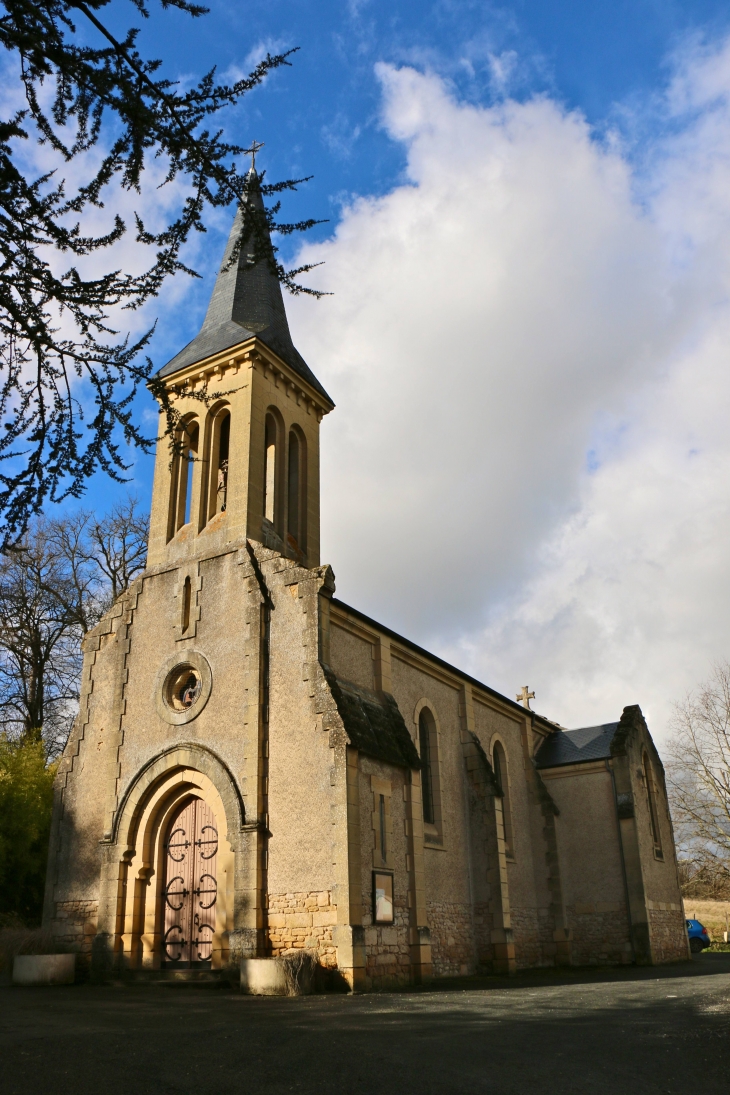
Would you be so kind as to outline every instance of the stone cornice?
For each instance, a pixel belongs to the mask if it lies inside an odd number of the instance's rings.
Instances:
[[[549,780],[593,773],[601,773],[606,774],[608,770],[606,760],[600,759],[591,761],[577,762],[574,764],[556,766],[552,768],[542,768],[539,770],[542,780]]]
[[[331,623],[374,645],[381,635],[388,636],[391,646],[391,657],[422,671],[457,691],[466,684],[471,687],[474,702],[497,712],[521,724],[535,713],[534,730],[542,736],[546,736],[556,728],[534,712],[526,712],[519,706],[470,676],[400,636],[383,627],[337,600],[331,602]]]
[[[227,376],[232,379],[242,374],[244,370],[256,368],[262,371],[265,376],[269,373],[285,384],[298,403],[303,403],[309,413],[314,412],[319,420],[333,409],[334,405],[326,400],[291,367],[255,336],[185,368],[163,379],[167,388],[183,394],[185,389],[194,391],[199,387],[206,387],[213,381],[223,380]]]

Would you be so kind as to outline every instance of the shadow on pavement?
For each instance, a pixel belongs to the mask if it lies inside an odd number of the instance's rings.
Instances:
[[[316,996],[292,999],[254,998],[227,992],[176,991],[137,986],[55,988],[0,991],[0,1057],[6,1095],[131,1095],[170,1093],[272,1095],[293,1091],[343,1095],[483,1095],[587,1095],[629,1095],[695,1091],[704,1095],[727,1095],[729,1069],[730,955],[712,954],[682,965],[646,969],[539,971],[509,979],[463,980],[429,990],[356,996]]]
[[[478,989],[507,988],[518,991],[529,985],[606,983],[655,980],[665,978],[688,977],[704,977],[719,974],[730,974],[730,952],[705,952],[692,956],[691,960],[659,966],[587,967],[550,967],[520,971],[515,976],[507,977],[487,975],[483,976],[439,979],[435,984],[421,986],[407,991],[461,991],[466,988]]]

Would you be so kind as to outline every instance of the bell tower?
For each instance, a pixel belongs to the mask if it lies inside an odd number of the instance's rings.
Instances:
[[[292,343],[279,280],[272,269],[273,251],[268,231],[258,176],[253,167],[247,175],[245,196],[237,213],[200,333],[159,371],[158,378],[168,387],[181,418],[172,457],[162,414],[153,491],[148,566],[154,566],[196,555],[242,538],[254,539],[310,568],[319,564],[320,513],[319,486],[319,423],[335,405]]]

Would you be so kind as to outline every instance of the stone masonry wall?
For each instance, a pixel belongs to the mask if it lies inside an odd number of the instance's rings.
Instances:
[[[411,980],[411,964],[409,942],[409,911],[406,903],[396,896],[394,902],[394,921],[392,925],[373,924],[369,912],[363,914],[366,959],[365,978],[365,989],[376,989],[409,984]]]
[[[477,902],[473,905],[473,917],[476,959],[476,969],[492,972],[495,952],[491,934],[494,922],[494,917],[488,901]]]
[[[556,945],[553,939],[553,917],[549,908],[519,908],[511,907],[510,912],[515,948],[516,966],[521,969],[553,965],[556,952]]]
[[[269,894],[269,938],[272,956],[279,956],[293,953],[300,948],[316,952],[320,964],[327,967],[336,967],[336,948],[333,941],[333,927],[337,918],[336,906],[332,904],[330,891]]]
[[[51,923],[51,934],[56,941],[77,953],[79,966],[83,970],[87,969],[90,963],[93,941],[97,931],[98,902],[89,900],[56,901],[55,916]]]
[[[427,907],[431,939],[433,974],[438,977],[458,976],[473,972],[475,967],[474,931],[470,905],[456,903],[428,902]]]
[[[567,919],[573,934],[571,955],[573,965],[599,965],[630,964],[633,958],[625,907],[598,903],[594,905],[577,904],[567,907]]]
[[[684,916],[681,908],[674,907],[654,908],[649,907],[648,912],[652,957],[655,964],[687,959],[687,943]]]

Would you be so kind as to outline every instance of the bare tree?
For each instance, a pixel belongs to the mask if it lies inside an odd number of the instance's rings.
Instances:
[[[133,578],[145,568],[149,530],[149,515],[139,511],[136,497],[129,495],[125,501],[115,504],[109,512],[100,518],[89,511],[81,510],[64,518],[49,523],[51,539],[57,552],[65,561],[70,582],[71,600],[68,611],[76,611],[78,622],[84,633],[92,628],[113,603],[128,587]]]
[[[667,782],[683,874],[683,891],[692,896],[721,896],[730,890],[730,662],[715,664],[709,680],[675,706],[675,713],[671,724],[673,732],[667,751]]]
[[[67,733],[78,698],[78,681],[81,665],[80,644],[83,632],[78,620],[76,594],[66,566],[56,551],[47,522],[37,521],[19,548],[0,559],[0,726],[11,737],[20,737],[27,741],[45,739],[49,752],[54,752],[56,743]]]
[[[89,523],[88,540],[91,547],[93,560],[100,572],[108,582],[107,606],[114,602],[128,587],[133,578],[145,568],[149,533],[149,514],[137,511],[137,498],[129,496],[125,502],[117,504],[101,520],[91,519]]]
[[[77,709],[81,663],[81,640],[145,565],[148,524],[146,516],[139,515],[135,498],[129,498],[100,519],[85,510],[55,520],[39,519],[32,524],[23,542],[0,558],[0,729],[11,738],[44,741],[48,756],[61,752]]]
[[[154,378],[155,366],[145,353],[154,326],[136,339],[118,330],[125,309],[137,309],[158,295],[165,280],[180,273],[194,274],[184,261],[186,242],[204,229],[207,210],[235,204],[246,210],[244,231],[255,262],[263,261],[288,290],[322,295],[296,281],[307,268],[285,270],[268,238],[271,229],[284,236],[311,228],[317,221],[278,222],[279,195],[305,180],[261,183],[260,190],[274,202],[256,213],[245,202],[245,156],[260,147],[229,139],[236,116],[229,109],[289,60],[293,50],[263,58],[249,74],[230,83],[217,81],[214,68],[199,80],[179,84],[162,75],[160,61],[140,53],[139,28],[123,29],[126,8],[132,16],[147,19],[153,9],[201,18],[208,9],[187,0],[130,0],[0,0],[0,58],[6,85],[17,81],[20,102],[10,95],[0,122],[0,507],[0,542],[4,548],[23,539],[30,518],[49,502],[82,495],[90,474],[100,469],[119,481],[127,472],[120,441],[149,451],[155,440],[144,435],[133,419],[134,396],[147,382],[175,425],[175,414],[168,390]],[[178,183],[180,198],[157,226],[137,210],[125,223],[120,213],[120,194],[140,194],[159,182],[147,172],[150,162],[162,167],[162,185]],[[124,237],[133,243],[144,267],[136,274],[119,267],[114,246]],[[34,143],[43,146],[43,171],[34,168]],[[106,206],[106,222],[94,233],[92,223]],[[89,403],[79,397],[80,380],[88,384]]]

